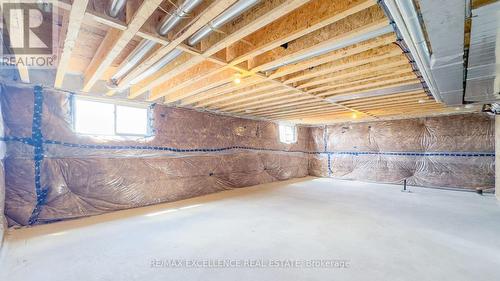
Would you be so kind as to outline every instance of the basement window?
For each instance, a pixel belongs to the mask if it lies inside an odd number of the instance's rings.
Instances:
[[[284,124],[280,124],[279,127],[279,133],[280,141],[283,143],[289,144],[296,143],[297,141],[297,129],[295,125]]]
[[[75,97],[73,101],[73,124],[75,132],[79,134],[103,136],[148,136],[149,127],[148,108],[144,106],[128,106],[111,103],[102,102],[83,98]]]

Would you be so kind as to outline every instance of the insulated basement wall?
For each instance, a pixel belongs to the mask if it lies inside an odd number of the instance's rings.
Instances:
[[[4,133],[4,125],[2,115],[2,109],[0,103],[0,139],[1,137],[0,144],[0,248],[2,245],[3,239],[6,229],[7,224],[6,219],[4,214],[5,202],[5,178],[4,161],[6,149],[5,142],[3,141]]]
[[[401,184],[405,178],[410,185],[430,187],[446,187],[472,189],[481,187],[494,188],[494,119],[489,116],[481,114],[469,114],[413,119],[359,123],[341,124],[311,129],[309,149],[318,153],[311,156],[309,170],[310,175],[343,179]]]
[[[1,85],[1,97],[7,145],[6,170],[6,215],[10,225],[29,225],[104,213],[122,209],[178,200],[229,189],[254,185],[308,175],[308,155],[305,151],[310,129],[306,127],[298,127],[298,143],[290,145],[280,143],[277,125],[273,123],[243,119],[157,105],[153,109],[154,137],[140,140],[109,139],[105,140],[75,134],[72,130],[71,95],[53,90],[13,85]]]

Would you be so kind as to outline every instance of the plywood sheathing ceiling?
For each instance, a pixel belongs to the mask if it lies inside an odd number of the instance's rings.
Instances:
[[[95,3],[87,0],[74,0],[72,4],[58,1],[58,7],[68,11],[61,33],[66,32],[62,58],[55,86],[60,87],[65,73],[81,73],[84,77],[83,91],[91,91],[98,80],[108,80],[117,70],[124,60],[142,40],[153,40],[158,44],[140,64],[118,81],[117,88],[106,93],[109,97],[129,88],[129,99],[146,99],[153,102],[204,109],[241,116],[315,124],[355,119],[375,119],[380,117],[443,113],[453,111],[428,96],[421,87],[411,91],[371,96],[372,91],[408,85],[419,86],[420,82],[402,51],[395,43],[397,39],[395,33],[391,32],[303,60],[288,63],[296,58],[380,29],[389,25],[388,19],[374,0],[335,1],[331,0],[263,0],[231,22],[219,28],[193,47],[185,43],[189,37],[237,1],[225,0],[205,1],[168,34],[163,37],[158,35],[155,28],[161,18],[175,9],[172,1],[152,0],[144,2],[129,0],[123,15],[116,20],[95,8]],[[133,85],[128,83],[174,49],[183,50],[182,54],[154,74]],[[237,84],[233,82],[237,73],[241,75],[241,83]],[[329,99],[341,96],[340,102]]]

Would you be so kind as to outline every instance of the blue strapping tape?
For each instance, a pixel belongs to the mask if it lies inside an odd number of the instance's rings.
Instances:
[[[266,148],[252,147],[234,146],[218,148],[197,148],[193,149],[189,148],[178,148],[158,146],[132,146],[112,145],[80,144],[44,139],[43,142],[45,144],[60,145],[62,146],[89,149],[114,150],[148,150],[167,151],[183,153],[200,152],[218,152],[237,149],[261,151],[286,152],[291,152],[311,154],[344,155],[352,155],[356,156],[363,155],[377,155],[400,156],[438,156],[461,157],[495,157],[495,152],[449,152],[445,151],[411,152],[382,152],[360,151],[319,151],[285,150]],[[10,137],[2,137],[0,141],[15,141],[33,145],[30,138]]]
[[[44,156],[44,148],[43,146],[44,142],[41,128],[42,124],[43,96],[42,87],[38,86],[34,86],[34,108],[32,126],[32,137],[28,144],[33,145],[34,153],[34,175],[36,199],[36,204],[27,224],[31,225],[37,222],[42,207],[46,202],[48,192],[48,188],[42,188],[41,183],[41,169]]]

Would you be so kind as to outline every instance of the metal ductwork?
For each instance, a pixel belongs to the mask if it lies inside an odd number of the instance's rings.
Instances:
[[[180,55],[182,54],[182,50],[174,49],[150,67],[145,71],[140,74],[130,81],[130,84],[135,84],[148,77],[155,73],[157,71],[158,71],[169,63]]]
[[[211,23],[198,30],[194,35],[189,38],[189,44],[193,45],[197,43],[206,36],[211,33],[213,29],[218,28],[236,17],[260,1],[258,0],[241,0],[226,10],[220,15],[215,18]],[[173,15],[163,21],[158,29],[159,33],[163,35],[167,33],[178,23],[182,16],[186,15],[189,12],[201,2],[200,0],[186,0],[176,11]],[[133,85],[154,74],[173,60],[182,54],[182,50],[174,49],[158,61],[145,71],[130,81],[129,84]],[[154,47],[154,43],[152,46],[146,45],[142,48],[150,48],[146,50],[142,49],[139,55],[143,56]],[[134,57],[128,60],[131,66],[129,70],[136,64],[131,64],[136,61],[139,62],[142,58]],[[128,70],[120,70],[117,74],[127,73]],[[113,76],[113,79],[117,80],[117,77]]]
[[[384,0],[383,3],[394,22],[401,38],[406,44],[428,88],[437,101],[450,105],[461,105],[463,100],[464,62],[463,57],[464,45],[465,0],[418,0],[420,9],[432,52],[430,52],[425,39],[423,28],[420,22],[417,10],[412,0]]]
[[[422,90],[422,86],[419,82],[415,84],[412,84],[392,87],[366,91],[358,93],[348,94],[338,94],[333,96],[326,99],[331,102],[337,102],[371,97],[384,96],[395,94],[411,92]]]
[[[491,102],[500,100],[500,6],[500,2],[496,2],[479,8],[472,11],[472,24],[469,53],[466,83],[465,100],[472,102]],[[498,103],[495,108],[495,112],[500,112]]]
[[[201,0],[187,0],[182,3],[182,5],[177,8],[170,16],[166,16],[160,23],[158,27],[158,33],[163,36],[167,34],[167,33],[174,28],[181,19],[187,15],[197,6],[203,1]]]
[[[455,105],[462,104],[464,91],[463,85],[464,79],[464,28],[466,12],[466,1],[462,0],[419,0],[420,4],[420,8],[432,50],[430,67],[436,83],[437,89],[444,103],[448,105]]]
[[[385,34],[393,32],[392,26],[388,25],[383,27],[376,29],[370,32],[357,35],[351,37],[339,42],[325,47],[320,49],[317,49],[311,52],[298,56],[297,56],[292,59],[263,70],[264,71],[272,71],[284,66],[322,55],[333,51],[365,41],[381,36]]]
[[[150,40],[143,40],[125,60],[111,79],[112,83],[116,85],[117,81],[125,75],[133,68],[155,47],[156,43]],[[188,14],[203,1],[201,0],[186,0],[170,15],[165,16],[158,26],[157,30],[160,36],[164,36],[174,28],[184,16]],[[151,68],[166,64],[172,60],[172,51],[151,67]],[[142,73],[140,77],[142,77],[147,73],[154,73],[155,69],[152,71],[148,70]],[[180,55],[180,51],[177,55]],[[136,82],[136,79],[132,80]]]
[[[115,83],[131,70],[135,66],[153,49],[156,44],[154,41],[148,40],[145,39],[141,42],[125,60],[114,75],[112,76],[111,80]]]
[[[188,44],[192,46],[199,42],[213,31],[228,22],[235,18],[259,2],[261,0],[240,0],[222,13],[209,23],[199,30],[188,39]]]
[[[110,6],[109,10],[108,12],[110,16],[116,18],[120,12],[125,6],[126,2],[126,0],[112,0]]]

